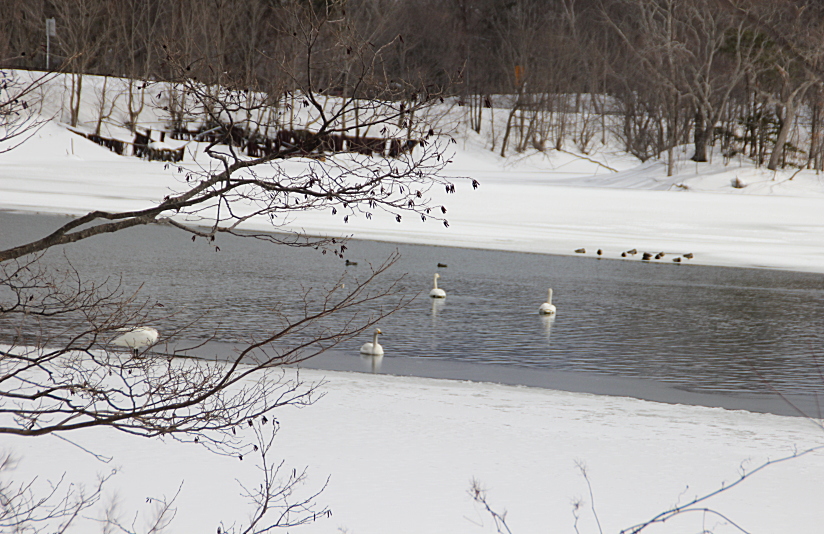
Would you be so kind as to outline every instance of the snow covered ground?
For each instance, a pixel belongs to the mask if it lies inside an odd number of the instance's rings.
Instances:
[[[472,502],[467,492],[473,477],[489,490],[489,502],[506,517],[513,532],[574,532],[573,503],[580,502],[578,532],[617,532],[737,479],[743,469],[824,444],[824,431],[814,420],[501,385],[334,372],[303,371],[308,380],[326,379],[326,396],[307,409],[282,409],[275,454],[291,467],[311,466],[308,492],[331,480],[318,501],[331,507],[333,514],[295,532],[398,533],[460,533],[495,532],[490,516]],[[488,150],[483,139],[469,134],[459,142],[449,174],[477,178],[482,185],[474,192],[468,182],[458,182],[457,194],[440,199],[449,207],[450,228],[413,221],[399,225],[388,218],[350,221],[346,226],[326,213],[307,213],[292,224],[309,232],[351,234],[357,238],[565,254],[585,246],[589,255],[599,248],[611,259],[628,249],[695,254],[694,263],[824,272],[824,178],[810,171],[770,173],[739,161],[694,165],[684,156],[675,177],[668,178],[660,161],[643,164],[602,147],[585,158],[558,152],[503,159]],[[180,489],[172,532],[215,532],[219,525],[243,524],[246,516],[235,479],[255,485],[253,461],[213,456],[193,445],[131,438],[101,429],[69,435],[77,445],[114,459],[107,465],[58,437],[4,438],[0,444],[22,458],[13,480],[40,475],[39,485],[66,472],[66,480],[80,482],[118,466],[119,472],[107,485],[106,500],[118,500],[123,520],[141,532],[159,497],[171,498]],[[0,209],[76,214],[95,209],[116,210],[141,208],[162,198],[176,183],[174,168],[115,155],[51,122],[20,148],[0,156]],[[819,451],[775,465],[705,504],[727,517],[694,511],[648,532],[737,532],[728,519],[750,532],[819,532],[823,521],[824,452]],[[90,519],[79,522],[76,532],[104,531]],[[584,464],[593,489],[591,495],[575,462]],[[194,165],[195,144],[183,164]],[[90,516],[102,515],[105,501]],[[731,186],[737,176],[745,188]]]
[[[824,272],[824,177],[807,170],[791,179],[788,171],[773,179],[773,173],[760,169],[708,164],[696,175],[693,164],[683,161],[684,174],[666,180],[664,165],[657,161],[617,173],[565,154],[550,159],[541,153],[517,162],[505,161],[471,140],[455,156],[447,173],[457,176],[471,176],[481,182],[475,191],[467,181],[458,181],[455,196],[434,190],[435,202],[447,205],[450,228],[412,218],[399,226],[391,217],[351,218],[347,225],[327,212],[304,213],[288,226],[314,234],[351,235],[363,239],[572,255],[576,249],[586,248],[590,255],[600,248],[606,257],[620,259],[621,252],[633,248],[648,252],[694,253],[693,263]],[[180,174],[166,168],[165,163],[140,161],[115,154],[50,122],[22,147],[0,157],[0,208],[17,210],[78,214],[94,209],[121,210],[144,207],[149,201],[161,199],[175,187]],[[737,175],[750,185],[740,190],[729,185]],[[260,221],[248,227],[268,228],[267,221]]]
[[[285,459],[287,470],[309,466],[310,481],[301,490],[305,496],[331,479],[318,501],[331,507],[332,516],[290,531],[313,533],[495,533],[490,517],[467,494],[473,477],[488,489],[488,499],[498,512],[508,511],[507,520],[514,533],[573,532],[573,502],[581,501],[579,532],[599,533],[591,508],[593,500],[575,462],[585,465],[602,531],[616,533],[680,503],[735,481],[742,470],[824,443],[823,430],[807,419],[701,407],[661,404],[630,399],[479,383],[305,370],[303,379],[326,379],[325,396],[311,407],[282,409],[276,413],[281,427],[272,456]],[[124,521],[139,511],[138,531],[156,506],[146,498],[172,498],[182,485],[176,504],[178,511],[170,532],[215,532],[218,524],[244,523],[249,508],[239,496],[236,480],[255,486],[254,458],[219,458],[192,445],[124,437],[107,431],[77,432],[68,437],[82,446],[115,459],[107,465],[55,437],[2,439],[24,460],[15,475],[20,481],[33,474],[56,476],[67,471],[67,480],[84,480],[119,467],[107,493],[116,496]],[[752,533],[817,533],[824,522],[821,483],[824,472],[823,450],[772,466],[706,504]],[[720,533],[737,532],[717,516],[693,511],[648,532],[697,533],[705,529]],[[87,524],[83,532],[96,531]]]
[[[448,130],[458,138],[446,174],[472,177],[482,184],[475,192],[467,181],[458,181],[456,195],[433,190],[435,203],[447,205],[450,228],[409,218],[399,226],[391,216],[349,219],[349,225],[327,212],[303,213],[288,226],[316,234],[354,234],[357,238],[569,255],[583,247],[591,254],[600,247],[607,258],[619,258],[622,251],[634,248],[651,252],[694,253],[693,263],[824,272],[824,176],[809,170],[767,171],[738,156],[726,164],[717,152],[712,162],[698,165],[689,160],[690,146],[675,150],[678,158],[675,175],[667,178],[664,161],[651,160],[643,164],[608,145],[595,144],[587,155],[555,151],[526,153],[503,158],[489,149],[488,128],[480,136],[454,120]],[[23,146],[0,157],[0,208],[59,213],[81,213],[91,209],[117,210],[144,207],[147,201],[160,199],[179,184],[180,174],[160,163],[119,156],[50,122]],[[79,128],[92,131],[96,123],[94,116],[102,94],[99,79],[87,76]],[[116,138],[131,139],[113,103],[114,110],[101,131]],[[189,142],[183,168],[207,165],[202,143]],[[157,129],[163,125],[162,111],[147,104],[140,121],[144,127]],[[54,80],[50,90],[55,94],[42,112],[61,119],[59,84]],[[260,220],[249,225],[269,229],[269,220]],[[108,86],[110,100],[116,92],[114,78]],[[175,147],[185,143],[166,139]],[[745,187],[732,187],[736,180]]]

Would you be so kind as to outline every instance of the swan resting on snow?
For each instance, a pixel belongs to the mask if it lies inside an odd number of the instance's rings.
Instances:
[[[546,315],[554,315],[556,312],[556,307],[552,303],[552,296],[553,290],[550,288],[548,291],[548,297],[547,301],[540,306],[539,310],[539,314]]]
[[[136,357],[140,348],[151,346],[157,341],[159,334],[157,330],[151,327],[141,327],[131,327],[121,328],[117,330],[124,333],[116,338],[111,342],[113,345],[132,349]]]
[[[438,288],[437,282],[440,277],[439,273],[434,273],[434,288],[430,291],[429,296],[433,298],[446,298],[446,292],[442,289]]]
[[[361,354],[376,356],[382,356],[384,353],[383,347],[378,343],[378,335],[383,332],[379,329],[375,329],[373,336],[373,342],[368,342],[363,344],[360,350]]]

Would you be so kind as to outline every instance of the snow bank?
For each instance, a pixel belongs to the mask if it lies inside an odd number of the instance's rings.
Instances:
[[[324,379],[326,395],[311,407],[282,409],[273,414],[281,422],[274,455],[287,461],[288,470],[310,466],[310,481],[302,490],[305,496],[331,479],[319,502],[331,506],[332,516],[295,531],[370,534],[390,531],[401,534],[494,532],[490,517],[472,502],[467,492],[474,477],[487,489],[490,502],[500,512],[506,511],[512,532],[573,531],[573,503],[581,500],[579,530],[586,533],[599,532],[590,508],[592,501],[576,463],[586,466],[603,532],[618,532],[677,504],[729,484],[766,461],[824,444],[822,429],[810,420],[711,408],[659,404],[631,399],[478,383],[304,370],[301,377],[310,381]],[[124,517],[140,511],[142,523],[154,507],[146,498],[173,497],[182,484],[172,531],[215,532],[219,523],[245,522],[246,508],[234,479],[255,486],[254,458],[215,457],[195,445],[139,439],[101,430],[71,433],[75,444],[115,459],[104,465],[76,447],[52,437],[3,439],[25,460],[15,475],[19,481],[36,474],[53,476],[66,471],[68,480],[83,480],[118,466],[106,499],[116,493]],[[824,521],[819,480],[824,476],[824,452],[817,452],[772,466],[706,504],[751,532],[814,532]],[[684,515],[648,532],[692,533],[707,529],[717,533],[738,532],[716,515],[692,513]],[[96,530],[87,521],[76,532]]]

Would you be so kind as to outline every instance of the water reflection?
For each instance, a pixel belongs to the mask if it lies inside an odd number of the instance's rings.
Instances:
[[[543,327],[544,334],[548,345],[550,342],[551,332],[552,326],[555,320],[555,315],[548,315],[541,314],[539,317]]]
[[[374,355],[360,354],[361,360],[366,364],[365,369],[371,371],[371,373],[379,373],[381,368],[381,364],[383,360],[384,356],[382,355]]]
[[[432,325],[433,323],[433,328],[437,323],[437,318],[438,316],[444,308],[446,304],[446,299],[438,298],[433,298],[432,301],[431,313],[433,318]]]

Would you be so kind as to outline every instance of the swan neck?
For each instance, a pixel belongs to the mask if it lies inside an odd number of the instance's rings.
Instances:
[[[552,302],[552,297],[553,291],[554,290],[550,289],[548,291],[548,298],[547,303],[551,304]]]
[[[375,332],[373,335],[373,348],[377,346],[378,342],[378,332]]]
[[[433,278],[434,288],[435,289],[439,288],[438,287],[438,285],[437,281],[439,277],[436,273]]]

